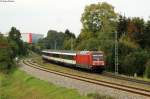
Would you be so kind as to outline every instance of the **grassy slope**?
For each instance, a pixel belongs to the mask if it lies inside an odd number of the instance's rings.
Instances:
[[[78,92],[77,91],[72,89],[68,89],[63,87],[56,86],[52,84],[45,81],[40,80],[33,77],[20,70],[17,69],[12,73],[8,75],[6,75],[0,74],[0,82],[1,80],[0,87],[0,99],[85,99],[89,98],[85,96],[80,96]]]

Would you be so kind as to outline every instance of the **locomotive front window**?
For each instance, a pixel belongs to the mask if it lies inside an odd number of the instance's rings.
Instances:
[[[93,55],[93,61],[99,61],[103,60],[103,55],[101,54],[97,55]]]

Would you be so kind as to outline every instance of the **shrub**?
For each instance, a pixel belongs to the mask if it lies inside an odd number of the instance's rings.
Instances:
[[[139,50],[135,51],[129,54],[124,57],[124,60],[122,60],[122,64],[121,67],[122,65],[121,69],[122,67],[122,72],[124,72],[125,74],[134,75],[132,74],[136,73],[140,76],[142,76],[144,73],[145,69],[145,65],[148,60],[150,57],[149,53],[147,52],[149,51],[143,50]]]
[[[0,49],[0,71],[3,72],[8,72],[8,71],[11,67],[12,62],[11,59],[11,53],[10,55],[8,48],[7,50],[5,49]]]

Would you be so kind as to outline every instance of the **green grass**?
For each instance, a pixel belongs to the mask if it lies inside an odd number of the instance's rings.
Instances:
[[[49,83],[45,81],[40,80],[33,77],[20,70],[16,69],[18,70],[12,71],[14,72],[7,75],[5,73],[5,75],[1,73],[0,76],[0,99],[90,99],[86,96],[81,96],[77,91],[73,89],[69,89],[62,87],[57,86],[53,84]]]
[[[78,90],[72,89],[68,89],[63,87],[57,86],[51,83],[35,78],[18,69],[15,68],[15,71],[14,69],[8,74],[6,74],[0,73],[0,99],[114,99],[109,96],[97,94],[98,93],[90,93],[86,96],[82,96],[76,91]]]
[[[97,93],[91,93],[86,96],[96,99],[115,99],[115,98],[108,95],[101,95]]]
[[[63,87],[57,86],[51,83],[35,78],[18,69],[16,68],[18,67],[15,67],[11,69],[11,70],[8,74],[4,74],[0,72],[0,99],[102,99],[100,98],[95,98],[95,96],[94,95],[86,96],[82,96],[76,91],[78,90],[72,89],[68,89]],[[37,57],[39,56],[33,53],[31,54],[32,58],[36,56]],[[26,57],[20,57],[23,59],[28,58]],[[106,99],[108,98],[103,98]]]

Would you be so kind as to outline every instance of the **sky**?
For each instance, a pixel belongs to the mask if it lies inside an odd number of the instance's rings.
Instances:
[[[0,32],[5,33],[9,32],[11,27],[13,26],[20,30],[20,32],[25,33],[34,33],[47,35],[48,30],[55,30],[64,32],[68,28],[71,32],[75,33],[76,36],[79,35],[82,25],[80,21],[81,16],[84,11],[85,6],[93,3],[104,2],[104,1],[114,6],[115,8],[115,12],[119,13],[123,15],[125,14],[128,17],[141,17],[145,19],[143,20],[149,20],[150,18],[150,8],[149,3],[150,5],[150,0],[14,0],[14,2],[1,2],[3,0],[0,0],[0,28]]]

